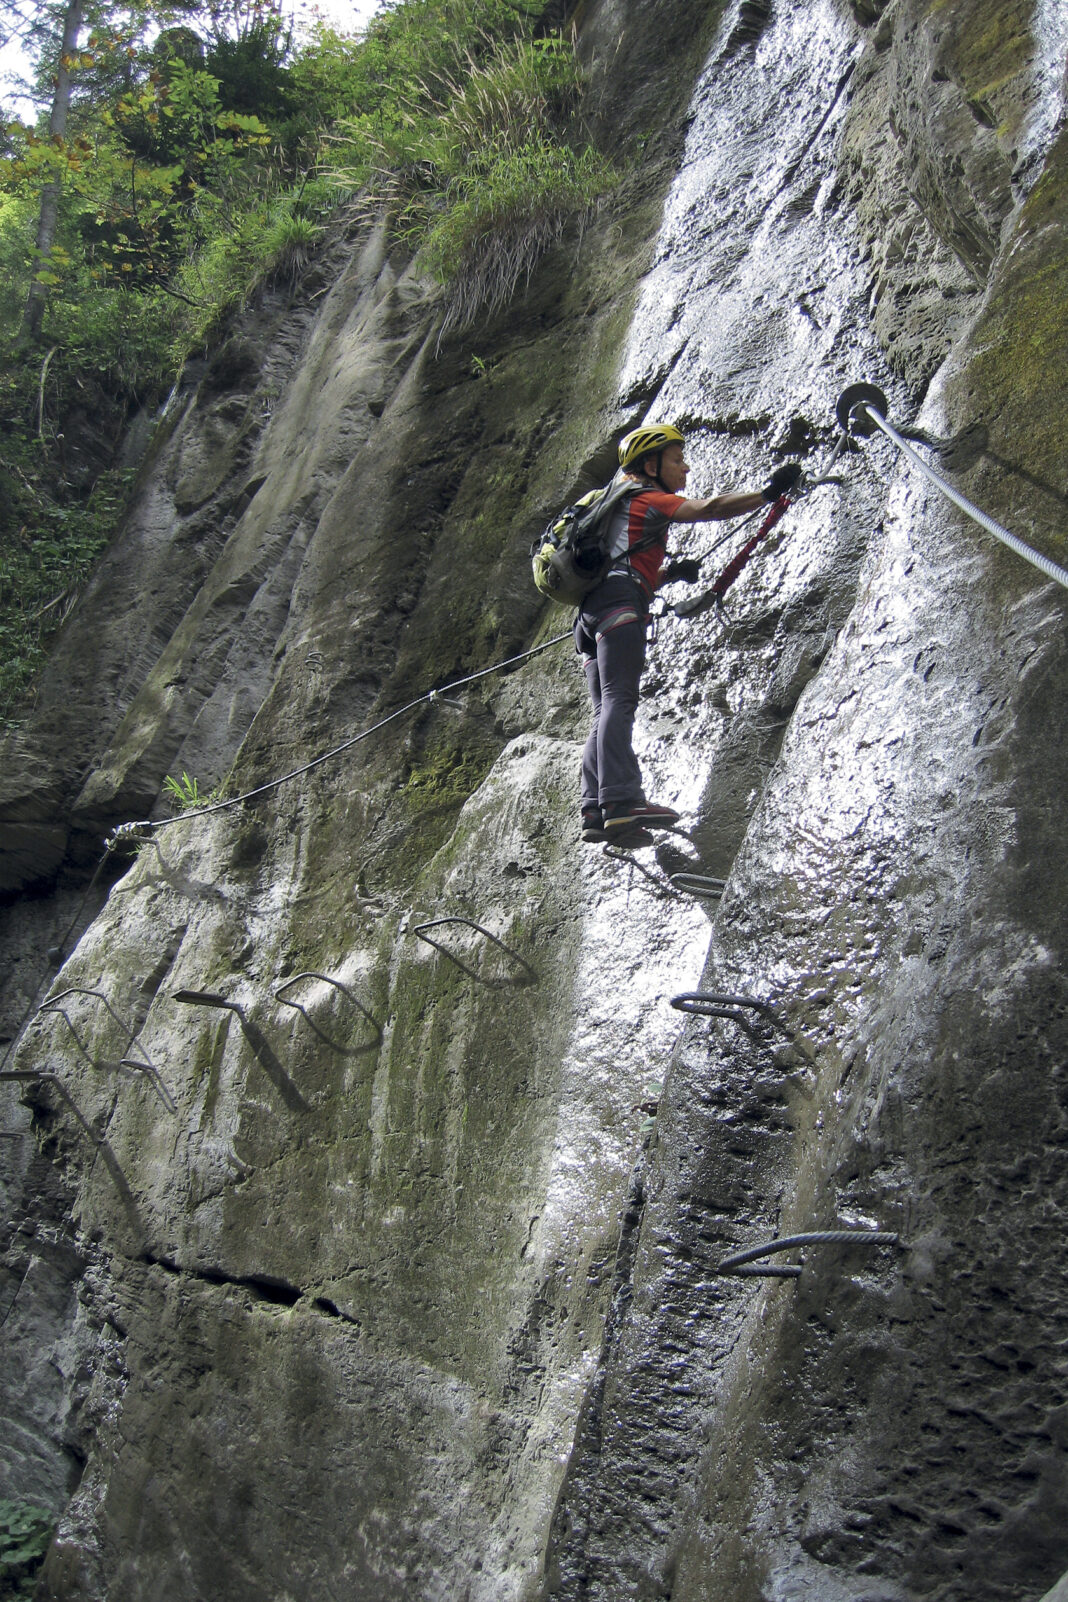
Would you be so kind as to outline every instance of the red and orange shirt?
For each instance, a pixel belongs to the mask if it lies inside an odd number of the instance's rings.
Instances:
[[[649,592],[656,591],[666,550],[670,522],[687,497],[656,489],[640,491],[624,502],[614,515],[608,546],[611,555],[615,560],[632,552],[629,565]],[[651,540],[643,549],[635,550],[635,546],[647,539]]]

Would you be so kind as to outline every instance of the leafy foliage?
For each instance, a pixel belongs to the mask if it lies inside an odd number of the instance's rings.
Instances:
[[[576,115],[583,79],[571,44],[561,37],[523,37],[514,16],[503,41],[470,17],[466,36],[448,35],[430,52],[420,26],[396,39],[384,28],[381,48],[394,48],[406,64],[396,75],[404,87],[387,107],[379,102],[342,122],[326,159],[339,182],[366,187],[367,202],[391,205],[398,237],[420,249],[424,264],[450,289],[446,326],[467,326],[479,312],[502,305],[573,216],[582,214],[617,181],[611,163],[582,138]],[[421,23],[430,0],[412,6],[411,24]]]
[[[51,1515],[29,1504],[0,1499],[0,1599],[30,1598],[33,1593],[36,1573],[50,1544],[55,1522]]]
[[[50,490],[48,449],[39,442],[7,443],[0,462],[0,720],[8,718],[19,703],[44,660],[48,640],[68,614],[102,550],[107,546],[123,506],[129,475],[115,468],[99,474],[89,494],[80,498],[58,496]]]
[[[546,247],[616,181],[613,169],[582,134],[580,70],[569,40],[536,36],[544,0],[387,0],[363,35],[348,37],[319,23],[297,48],[276,0],[84,0],[92,31],[62,63],[72,85],[64,132],[9,123],[0,138],[0,607],[0,717],[8,716],[40,664],[46,644],[120,517],[125,481],[107,451],[71,470],[70,420],[87,412],[109,418],[116,445],[126,416],[162,397],[187,355],[211,342],[226,314],[270,280],[294,283],[338,209],[388,210],[395,241],[420,252],[423,265],[446,286],[446,325],[461,326],[506,301]],[[39,5],[39,95],[47,103],[57,68],[64,0]],[[61,201],[49,245],[36,256],[37,218],[49,187]],[[27,348],[26,304],[34,283],[41,340]]]
[[[163,791],[175,814],[209,805],[215,800],[217,791],[213,790],[207,793],[201,792],[198,780],[183,771],[179,780],[168,774],[163,780]]]

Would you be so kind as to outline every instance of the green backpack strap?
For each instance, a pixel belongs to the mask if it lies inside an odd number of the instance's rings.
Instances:
[[[534,581],[538,591],[560,605],[577,606],[602,579],[611,561],[629,562],[630,556],[656,542],[660,535],[655,532],[645,536],[618,557],[610,557],[602,548],[610,514],[621,501],[643,492],[643,486],[626,477],[620,477],[569,506],[552,522],[531,548]],[[589,560],[596,550],[600,559]]]

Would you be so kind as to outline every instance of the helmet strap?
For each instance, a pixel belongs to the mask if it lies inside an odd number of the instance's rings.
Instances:
[[[653,476],[653,480],[663,490],[667,493],[667,488],[664,484],[661,477],[661,472],[663,449],[655,453],[656,463],[656,470]]]

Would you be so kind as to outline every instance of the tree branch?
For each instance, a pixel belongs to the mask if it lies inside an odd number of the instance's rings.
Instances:
[[[44,397],[46,376],[50,363],[58,348],[54,346],[48,351],[42,363],[39,382],[38,405],[38,438],[43,440]]]

